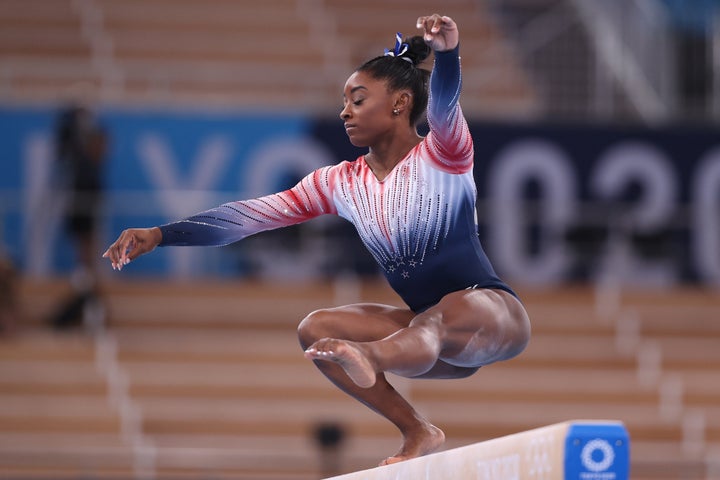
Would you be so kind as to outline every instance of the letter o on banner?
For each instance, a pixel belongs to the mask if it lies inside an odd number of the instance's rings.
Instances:
[[[523,140],[512,144],[500,152],[494,162],[495,167],[487,177],[488,207],[488,237],[486,241],[488,252],[499,272],[528,284],[546,284],[561,282],[570,264],[570,255],[564,243],[559,240],[576,212],[577,180],[568,155],[552,143],[541,140]],[[539,210],[539,250],[531,255],[527,243],[528,218],[522,196],[523,189],[531,180],[539,185],[541,192],[540,204],[530,206]]]

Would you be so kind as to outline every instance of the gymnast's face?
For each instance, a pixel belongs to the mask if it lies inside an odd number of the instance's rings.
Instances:
[[[389,91],[386,80],[376,79],[364,72],[359,71],[352,74],[345,83],[343,97],[344,106],[340,114],[345,126],[346,132],[352,144],[358,147],[372,147],[392,135],[397,122],[393,110],[397,95]]]

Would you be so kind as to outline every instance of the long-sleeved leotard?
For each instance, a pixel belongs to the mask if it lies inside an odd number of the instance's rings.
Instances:
[[[446,294],[469,287],[496,288],[515,294],[495,273],[479,242],[475,210],[476,190],[473,174],[473,142],[458,102],[461,82],[458,48],[448,52],[436,52],[435,65],[431,75],[428,111],[429,134],[401,160],[384,180],[378,181],[363,158],[317,169],[288,190],[256,199],[232,202],[162,227],[162,245],[225,245],[259,232],[300,223],[324,214],[336,214],[352,222],[363,242],[381,267],[390,284],[413,311],[420,312],[435,304]]]

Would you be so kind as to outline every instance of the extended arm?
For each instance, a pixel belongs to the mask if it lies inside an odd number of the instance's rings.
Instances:
[[[119,269],[142,254],[148,253],[158,246],[176,246],[181,245],[204,246],[220,246],[235,242],[255,233],[300,223],[323,214],[336,213],[330,194],[329,183],[330,167],[325,167],[308,175],[292,188],[282,192],[255,199],[231,202],[191,216],[185,219],[158,227],[146,229],[126,229],[102,256],[111,260],[113,268]]]

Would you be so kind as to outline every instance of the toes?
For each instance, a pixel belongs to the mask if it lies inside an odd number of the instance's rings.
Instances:
[[[334,351],[319,350],[310,348],[305,351],[305,357],[309,359],[319,359],[334,360]]]
[[[408,458],[400,456],[392,456],[387,458],[380,462],[379,466],[385,466],[390,465],[396,463],[402,462],[408,459]]]
[[[335,350],[333,346],[333,343],[328,340],[323,339],[317,341],[305,350],[305,357],[311,359],[331,359],[335,354]]]

